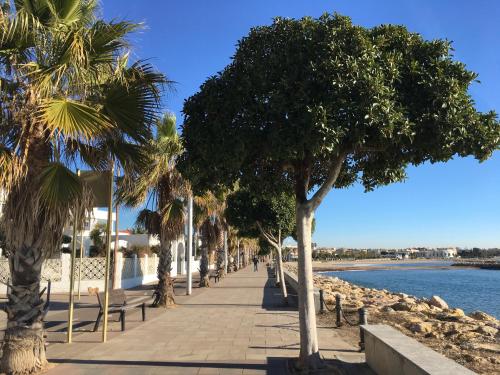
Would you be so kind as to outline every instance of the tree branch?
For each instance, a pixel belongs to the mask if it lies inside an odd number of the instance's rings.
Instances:
[[[339,153],[334,159],[331,164],[329,170],[326,180],[309,201],[312,210],[315,210],[319,205],[331,189],[336,181],[340,173],[343,164],[349,152],[349,149],[342,149]]]
[[[270,234],[265,232],[260,223],[257,220],[256,224],[259,230],[263,236],[271,245],[277,249],[279,249],[279,245],[274,237]]]

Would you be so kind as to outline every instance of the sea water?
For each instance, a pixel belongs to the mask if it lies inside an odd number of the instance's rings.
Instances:
[[[365,270],[324,272],[320,274],[327,276],[334,276],[359,286],[380,289],[386,289],[392,292],[399,292],[423,298],[429,298],[434,295],[438,295],[446,301],[450,307],[461,308],[467,313],[478,310],[485,312],[500,319],[500,270],[487,270],[468,268],[435,269],[418,269],[418,266],[425,267],[431,264],[419,263],[421,264],[411,264],[416,267],[412,269],[398,269],[398,266],[409,266],[409,264],[391,264],[392,268],[385,270]],[[438,265],[448,265],[442,262]]]

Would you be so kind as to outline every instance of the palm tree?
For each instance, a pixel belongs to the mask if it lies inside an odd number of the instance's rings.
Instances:
[[[130,174],[121,181],[117,194],[118,200],[130,206],[139,206],[147,200],[147,205],[152,204],[155,210],[144,209],[140,212],[137,219],[137,224],[147,229],[150,234],[158,235],[160,242],[159,263],[157,271],[159,282],[156,288],[154,306],[168,307],[175,304],[173,286],[171,275],[172,251],[172,241],[178,238],[184,231],[185,217],[184,202],[189,190],[187,185],[175,167],[176,158],[182,153],[182,145],[175,126],[175,116],[171,114],[166,114],[163,119],[157,122],[157,134],[155,139],[150,142],[146,149],[150,161],[147,163],[147,167],[134,174]]]
[[[87,188],[74,172],[76,166],[85,166],[100,170],[108,169],[111,162],[119,163],[126,171],[139,167],[144,160],[141,145],[151,139],[151,126],[157,116],[160,102],[160,89],[165,79],[148,65],[141,62],[128,66],[126,35],[138,26],[128,22],[104,22],[96,18],[97,0],[20,0],[12,3],[4,0],[0,4],[0,188],[8,195],[0,225],[5,234],[5,246],[8,251],[11,276],[9,300],[6,307],[8,324],[2,345],[0,372],[11,374],[36,372],[46,366],[43,323],[43,302],[40,291],[41,263],[61,244],[63,228],[73,215],[73,220],[81,221],[86,209],[91,208],[91,197]]]
[[[202,242],[201,250],[200,269],[200,287],[209,287],[209,264],[213,262],[213,258],[216,257],[215,264],[222,277],[224,259],[223,248],[223,236],[225,228],[224,209],[225,211],[225,194],[216,195],[208,190],[202,195],[194,197],[194,206],[195,210],[194,221],[194,225],[200,229]]]

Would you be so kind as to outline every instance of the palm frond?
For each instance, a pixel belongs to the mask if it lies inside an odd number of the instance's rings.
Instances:
[[[184,201],[180,199],[174,199],[166,204],[166,205],[160,208],[159,212],[161,219],[161,229],[164,235],[168,238],[173,239],[184,233],[184,228],[186,216]]]
[[[179,136],[176,127],[176,118],[175,114],[171,113],[166,113],[161,120],[158,121],[157,126],[157,140],[165,139],[175,139]]]
[[[160,235],[161,224],[161,220],[160,215],[155,211],[153,211],[146,209],[140,211],[137,217],[136,221],[136,225],[144,227],[150,234],[156,235]]]
[[[83,186],[77,175],[68,169],[61,163],[50,163],[43,170],[39,177],[40,183],[40,197],[45,206],[50,207],[57,207],[66,206],[72,202],[78,201],[82,196]]]
[[[26,172],[26,168],[20,162],[18,157],[8,148],[0,144],[0,188],[6,191],[10,190],[10,187],[17,181],[24,176]]]
[[[135,64],[124,72],[124,79],[117,79],[103,86],[104,91],[103,108],[103,113],[113,120],[119,128],[129,136],[136,141],[141,142],[151,138],[151,134],[150,127],[157,121],[160,104],[160,86],[166,82],[165,77],[161,74],[155,72],[149,64]]]
[[[109,119],[96,109],[80,102],[71,100],[66,98],[60,99],[48,99],[41,107],[39,117],[53,133],[61,134],[64,136],[70,136],[74,138],[83,137],[87,139],[101,135],[105,130],[109,129],[113,126]]]
[[[92,144],[88,142],[82,142],[77,139],[71,138],[66,140],[64,151],[64,156],[68,163],[78,165],[78,162],[82,162],[94,170],[101,171],[105,171],[109,170],[109,154],[106,148],[100,143]]]

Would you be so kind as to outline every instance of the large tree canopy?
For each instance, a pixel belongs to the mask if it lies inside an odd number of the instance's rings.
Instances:
[[[255,194],[246,189],[241,189],[229,195],[227,199],[227,207],[225,211],[225,215],[229,224],[237,229],[240,235],[247,237],[269,236],[274,239],[278,239],[278,231],[281,230],[281,240],[292,235],[295,227],[295,203],[293,195],[282,193],[275,196],[269,196],[262,194]]]
[[[498,145],[500,132],[495,112],[481,113],[475,109],[467,88],[478,76],[452,57],[450,42],[443,40],[426,41],[418,34],[409,32],[404,26],[383,25],[369,29],[353,25],[348,17],[326,14],[318,19],[306,17],[299,20],[276,18],[272,25],[253,28],[248,36],[242,39],[230,65],[204,83],[199,92],[187,100],[184,107],[185,168],[196,186],[206,188],[218,184],[229,185],[241,178],[274,188],[280,183],[291,184],[301,181],[299,198],[304,201],[306,192],[327,181],[333,166],[341,159],[343,166],[334,186],[345,187],[359,180],[367,189],[404,179],[406,165],[450,160],[456,154],[461,156],[472,155],[481,160],[487,158]]]
[[[311,254],[311,232],[314,212],[332,187],[342,188],[360,182],[367,190],[404,179],[406,166],[446,161],[455,156],[473,156],[480,160],[486,159],[499,147],[500,127],[495,112],[481,113],[476,110],[467,88],[478,76],[452,57],[450,42],[443,40],[428,41],[402,26],[385,25],[369,28],[353,25],[348,17],[326,14],[317,19],[305,17],[300,20],[276,18],[272,25],[253,28],[239,43],[231,63],[221,72],[207,80],[198,92],[186,101],[184,108],[185,119],[183,129],[185,150],[182,167],[196,189],[200,190],[231,186],[236,183],[267,194],[295,192],[298,251],[299,311],[301,349],[299,365],[304,368],[316,368],[322,365],[316,331]]]

